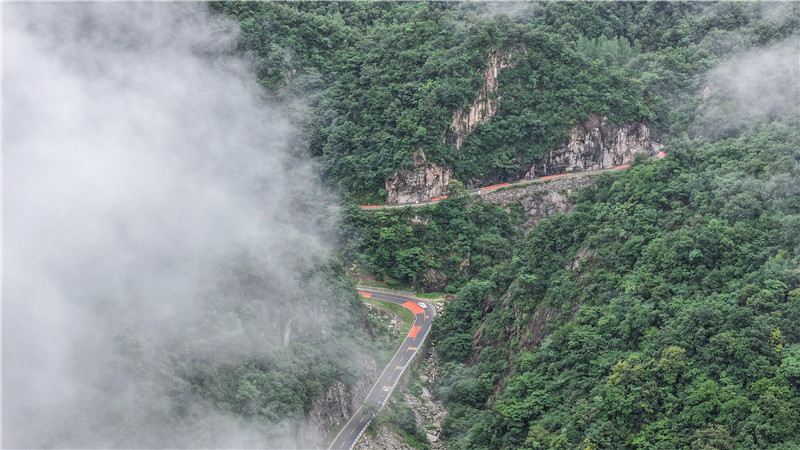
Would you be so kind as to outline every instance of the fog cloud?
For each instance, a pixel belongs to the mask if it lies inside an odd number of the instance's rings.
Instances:
[[[797,116],[800,108],[800,37],[795,35],[782,41],[766,46],[759,47],[737,55],[725,61],[706,75],[707,82],[703,94],[704,99],[700,109],[695,132],[701,135],[713,138],[725,137],[741,131],[743,127],[766,123],[778,117]]]
[[[294,219],[290,186],[303,172],[302,164],[286,156],[294,131],[278,111],[265,106],[249,67],[233,55],[231,25],[208,14],[203,4],[85,3],[77,4],[5,4],[3,18],[3,446],[8,447],[247,447],[282,446],[292,429],[259,427],[233,418],[190,395],[176,405],[175,399],[192,390],[168,368],[176,364],[169,355],[240,360],[285,343],[286,335],[262,332],[285,325],[286,318],[280,308],[293,293],[306,288],[304,276],[327,257],[319,238],[302,219]],[[237,315],[220,295],[241,264],[260,274],[260,303],[267,314],[259,336],[265,347],[254,346]],[[209,323],[206,311],[218,307],[219,318]]]

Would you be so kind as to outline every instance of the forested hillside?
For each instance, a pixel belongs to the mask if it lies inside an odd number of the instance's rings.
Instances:
[[[251,57],[261,82],[272,98],[289,104],[290,113],[305,131],[298,148],[309,147],[323,174],[334,184],[365,202],[384,199],[384,180],[398,170],[412,168],[412,153],[421,147],[430,162],[451,167],[456,178],[467,184],[515,178],[528,170],[532,162],[565,138],[565,131],[592,113],[607,116],[616,124],[649,119],[657,134],[684,131],[691,123],[696,108],[695,89],[703,89],[704,73],[732,53],[786,37],[797,28],[797,4],[784,5],[780,11],[757,3],[627,2],[547,3],[365,2],[220,2],[211,5],[241,25],[240,50]],[[497,111],[489,121],[479,124],[457,150],[449,126],[457,112],[467,110],[484,84],[483,75],[493,51],[505,56],[507,68],[499,72],[498,88],[490,97],[499,99]]]
[[[580,192],[574,212],[545,220],[523,239],[515,241],[504,260],[469,281],[435,324],[446,375],[437,386],[436,393],[451,402],[452,410],[445,427],[453,448],[647,447],[764,448],[799,444],[796,416],[800,413],[800,339],[796,325],[800,319],[800,184],[800,138],[796,118],[713,143],[701,141],[675,142],[666,161],[642,162],[625,174],[598,177],[596,187]]]
[[[527,170],[533,160],[564,138],[564,131],[591,113],[605,114],[618,123],[649,117],[641,82],[612,69],[600,59],[587,58],[551,27],[526,19],[539,13],[530,11],[518,16],[495,16],[486,4],[313,2],[305,3],[246,3],[226,2],[217,7],[242,23],[241,49],[252,55],[263,83],[276,98],[291,101],[305,97],[304,110],[295,112],[308,134],[308,145],[326,177],[359,198],[385,198],[384,180],[399,169],[412,167],[412,152],[422,147],[429,161],[453,167],[457,177],[465,181],[487,177],[516,177]],[[495,120],[478,127],[459,152],[447,139],[454,113],[468,106],[483,86],[483,74],[493,50],[505,53],[513,66],[502,72],[497,96],[501,98]]]
[[[322,444],[331,428],[351,414],[375,378],[378,355],[366,311],[340,261],[332,254],[327,224],[318,221],[328,205],[302,159],[287,153],[291,125],[260,97],[260,86],[233,47],[231,26],[201,3],[151,2],[2,4],[3,191],[2,252],[2,448],[311,448]],[[314,181],[287,189],[297,177]]]
[[[241,24],[240,50],[250,55],[271,98],[286,105],[306,133],[297,148],[307,145],[323,176],[346,197],[340,236],[342,258],[354,273],[372,281],[455,294],[435,323],[434,338],[442,366],[432,391],[451,410],[442,429],[449,448],[792,448],[800,446],[800,333],[800,78],[799,3],[695,2],[379,3],[227,3],[214,6]],[[570,212],[542,219],[531,232],[524,232],[525,213],[518,204],[492,205],[465,195],[465,186],[522,176],[536,159],[566,139],[565,131],[594,113],[615,123],[644,122],[667,147],[667,157],[659,161],[640,154],[627,172],[596,175],[592,186],[569,193]],[[413,167],[412,153],[423,148],[428,161],[451,168],[457,181],[448,185],[449,198],[430,208],[364,212],[353,203],[385,199],[384,180],[399,170]],[[475,101],[493,56],[504,65],[497,78],[496,111],[455,146],[450,122]]]

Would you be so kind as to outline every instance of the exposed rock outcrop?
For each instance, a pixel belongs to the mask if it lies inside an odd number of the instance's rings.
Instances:
[[[481,192],[481,196],[484,202],[500,205],[509,208],[513,203],[518,203],[526,213],[528,219],[520,226],[526,232],[534,228],[540,220],[559,212],[569,212],[573,209],[567,198],[569,193],[573,190],[593,183],[593,176],[568,175],[547,181],[537,182],[508,189]]]
[[[413,450],[414,448],[405,443],[402,437],[394,431],[385,423],[378,424],[375,434],[365,433],[356,444],[355,450],[371,450],[375,449],[394,450]]]
[[[592,115],[585,122],[575,125],[570,131],[570,141],[564,146],[553,149],[543,158],[532,166],[529,174],[534,177],[557,174],[573,171],[580,171],[606,169],[631,162],[636,153],[648,153],[652,151],[649,128],[646,124],[639,122],[623,125],[618,127],[610,125],[605,117]]]
[[[348,420],[362,404],[364,399],[378,376],[376,361],[370,358],[364,357],[361,363],[362,371],[354,386],[349,386],[337,380],[333,384],[323,396],[313,402],[306,421],[300,428],[298,443],[298,448],[308,448],[313,447],[322,442],[334,426]]]
[[[385,184],[388,204],[410,203],[427,200],[445,195],[446,187],[452,178],[453,173],[451,168],[440,166],[434,163],[429,163],[426,158],[423,149],[419,148],[413,153],[414,170],[405,170],[398,172],[386,179]]]
[[[440,401],[434,401],[432,394],[426,386],[421,387],[421,394],[419,398],[407,393],[403,395],[403,401],[411,408],[415,415],[416,425],[418,429],[425,430],[426,437],[434,449],[442,449],[446,447],[439,441],[442,427],[442,421],[446,417],[447,413]],[[428,377],[424,375],[420,377],[427,381]]]
[[[435,399],[430,391],[430,387],[436,379],[438,370],[435,350],[431,347],[424,363],[414,363],[421,366],[423,374],[419,375],[419,380],[424,384],[421,388],[421,395],[415,396],[408,388],[413,381],[411,373],[407,372],[402,376],[401,381],[395,391],[388,407],[397,402],[402,402],[409,406],[414,414],[416,427],[419,431],[418,438],[422,438],[422,431],[432,450],[443,450],[447,448],[446,443],[441,439],[442,423],[448,413],[441,401]],[[359,450],[381,449],[404,450],[413,448],[405,443],[403,437],[384,423],[380,423],[374,432],[365,433],[357,443],[354,449]],[[402,401],[397,397],[402,396]]]
[[[579,252],[572,261],[565,266],[566,270],[574,271],[580,273],[581,273],[581,264],[586,261],[593,257],[595,253],[593,249],[589,248],[585,248]]]
[[[498,50],[493,50],[489,57],[489,64],[484,74],[484,85],[477,93],[475,99],[468,110],[460,110],[455,113],[450,129],[450,135],[449,143],[460,149],[465,138],[474,130],[477,125],[487,122],[496,112],[499,98],[494,94],[498,87],[498,75],[501,70],[513,66],[512,57],[520,51],[515,51],[505,54]],[[446,137],[444,143],[448,143]]]
[[[525,228],[530,229],[534,228],[538,223],[542,219],[560,212],[569,213],[572,209],[572,204],[568,203],[567,198],[568,194],[565,192],[545,192],[540,195],[523,197],[518,201],[528,216],[528,219],[525,224]]]
[[[552,332],[549,323],[551,319],[558,316],[560,311],[556,308],[544,305],[538,305],[530,316],[524,329],[517,332],[520,336],[518,342],[519,349],[529,350],[539,345],[544,338]],[[515,310],[515,314],[518,318],[520,316]]]

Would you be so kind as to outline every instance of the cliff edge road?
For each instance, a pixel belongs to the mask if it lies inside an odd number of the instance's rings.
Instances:
[[[430,329],[435,313],[435,308],[423,299],[396,294],[377,289],[358,286],[359,293],[364,297],[399,304],[411,310],[415,316],[414,324],[402,344],[365,398],[364,402],[332,442],[330,449],[351,449],[366,429],[372,419],[385,404],[392,392],[396,384],[422,345]]]

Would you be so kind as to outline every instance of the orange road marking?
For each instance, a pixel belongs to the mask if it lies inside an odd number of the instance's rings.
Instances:
[[[500,183],[502,184],[498,184],[489,186],[482,188],[480,188],[486,190],[504,186],[507,186],[511,184],[509,183]]]
[[[424,313],[423,309],[416,303],[409,301],[401,305],[411,310],[414,314],[420,314]]]
[[[421,327],[419,326],[413,326],[410,332],[409,333],[408,337],[415,338]]]
[[[396,366],[395,370],[401,370],[405,367],[403,366]]]
[[[388,391],[392,388],[389,386],[384,386],[383,389],[383,391]]]
[[[476,193],[482,190],[488,190],[500,187],[527,181],[527,180],[521,180],[482,187],[469,191],[472,193]],[[554,175],[544,176],[532,179],[529,181],[542,180],[558,177],[563,177],[568,174],[558,174]],[[362,209],[379,208],[387,207],[387,205],[364,205],[359,207]],[[450,196],[440,196],[442,197],[431,198],[428,203],[432,203],[440,201],[449,197]],[[658,151],[656,158],[664,158],[667,154],[663,151]],[[630,163],[613,167],[613,169],[620,169],[629,167]],[[258,211],[259,215],[263,214],[263,211]],[[404,204],[399,205],[391,205],[394,206],[404,206]],[[608,170],[607,168],[602,170]]]
[[[361,292],[360,291],[357,293],[363,297],[367,298],[371,298],[372,296],[372,294],[371,293]]]
[[[407,347],[409,348],[407,349],[412,351],[417,349],[417,347]]]

